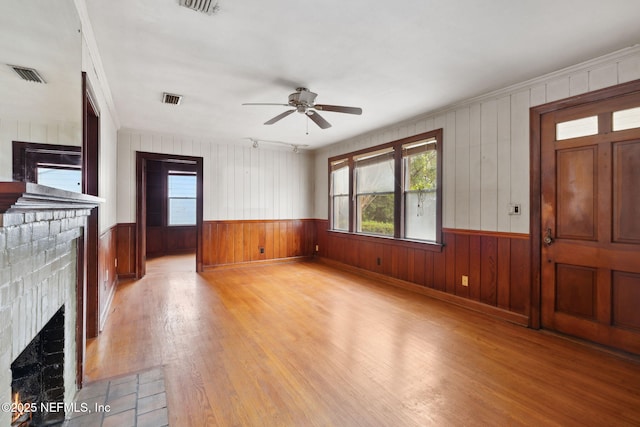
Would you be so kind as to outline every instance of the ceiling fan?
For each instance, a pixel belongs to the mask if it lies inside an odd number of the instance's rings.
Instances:
[[[244,103],[241,105],[266,105],[289,106],[294,108],[278,115],[264,123],[266,125],[272,125],[296,111],[302,114],[304,114],[317,124],[321,129],[326,129],[332,126],[317,112],[322,111],[336,112],[359,115],[362,114],[362,109],[357,107],[338,106],[334,105],[318,104],[314,103],[317,94],[303,87],[298,87],[295,92],[289,95],[287,104],[277,103]]]

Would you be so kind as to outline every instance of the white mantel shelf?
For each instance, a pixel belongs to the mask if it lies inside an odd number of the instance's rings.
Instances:
[[[104,202],[104,199],[93,196],[54,188],[33,183],[23,182],[0,182],[0,215],[7,213],[20,213],[59,210],[77,210],[92,209]]]

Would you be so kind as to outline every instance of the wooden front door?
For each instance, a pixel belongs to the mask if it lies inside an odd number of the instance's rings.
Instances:
[[[543,327],[640,354],[640,107],[640,94],[636,93],[549,112],[541,117],[541,266],[541,319]]]

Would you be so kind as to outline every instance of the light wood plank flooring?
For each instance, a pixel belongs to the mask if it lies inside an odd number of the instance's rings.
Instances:
[[[218,270],[199,275],[194,272],[194,257],[182,256],[150,260],[145,279],[119,284],[104,331],[88,345],[86,369],[86,380],[97,380],[164,365],[170,426],[411,426],[540,425],[589,426],[640,425],[640,360],[539,331],[534,331],[422,296],[311,262],[277,264]]]

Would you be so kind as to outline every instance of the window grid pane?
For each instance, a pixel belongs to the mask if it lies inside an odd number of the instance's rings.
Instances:
[[[342,168],[332,172],[331,184],[331,195],[348,195],[349,191],[349,172],[348,168]]]
[[[394,163],[392,158],[384,161],[364,166],[356,166],[356,186],[358,194],[369,193],[392,192],[394,189]]]
[[[168,174],[168,196],[172,198],[175,197],[187,197],[196,198],[196,175],[188,175]]]
[[[405,155],[403,163],[404,171],[404,210],[405,214],[404,223],[404,237],[408,239],[432,241],[436,241],[436,202],[437,176],[437,150],[427,150],[411,155]]]
[[[557,141],[580,137],[595,135],[598,133],[598,116],[592,116],[584,118],[558,123],[556,125],[556,139]]]
[[[405,237],[409,239],[432,241],[436,241],[436,192],[417,191],[415,192],[409,192],[405,194]]]
[[[196,199],[186,198],[170,198],[168,202],[169,208],[169,219],[168,221],[169,225],[195,225],[196,221],[195,219],[196,203]]]
[[[348,195],[345,196],[335,196],[333,199],[333,216],[332,220],[333,228],[335,230],[349,231],[349,199]]]
[[[640,127],[640,107],[639,107],[613,112],[613,130],[617,131],[638,128]]]
[[[373,194],[357,195],[357,211],[358,215],[357,232],[371,234],[377,234],[390,236],[394,235],[394,193],[379,193]]]
[[[356,232],[392,236],[394,235],[394,184],[395,180],[394,169],[394,159],[387,154],[379,156],[379,161],[371,163],[367,162],[360,165],[356,164],[355,172],[356,182]]]

